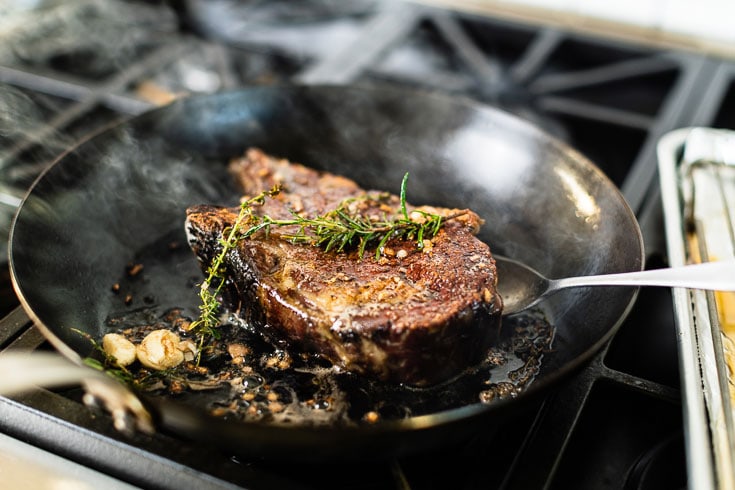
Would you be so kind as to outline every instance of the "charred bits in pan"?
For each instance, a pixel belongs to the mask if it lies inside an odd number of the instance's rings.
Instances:
[[[497,400],[516,397],[532,383],[553,340],[554,329],[539,311],[505,319],[498,341],[487,353],[483,362],[449,382],[426,388],[390,384],[339,370],[317,355],[289,353],[282,345],[271,343],[252,327],[235,315],[224,315],[221,336],[203,354],[200,365],[188,360],[171,369],[156,372],[136,362],[128,367],[135,377],[138,387],[155,396],[169,397],[229,420],[257,421],[279,424],[332,425],[368,424],[427,414],[477,403],[491,403]],[[196,315],[196,297],[190,306],[170,307],[171,298],[186,297],[191,290],[191,283],[167,285],[172,290],[167,298],[161,284],[155,282],[161,268],[192,267],[192,282],[198,273],[185,248],[171,247],[172,239],[168,237],[142,251],[133,263],[140,267],[129,267],[121,274],[117,293],[110,293],[120,303],[106,323],[107,331],[121,334],[137,345],[152,331],[163,329],[176,333],[182,342],[193,340],[186,326]],[[141,299],[156,295],[156,301],[149,304]],[[126,304],[127,294],[135,298],[132,305]]]

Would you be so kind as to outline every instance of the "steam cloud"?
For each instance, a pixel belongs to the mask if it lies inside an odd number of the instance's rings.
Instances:
[[[47,66],[62,62],[66,64],[81,61],[76,68],[84,70],[86,76],[100,76],[128,63],[138,54],[139,49],[160,39],[161,34],[176,29],[176,19],[174,13],[160,6],[136,4],[134,9],[128,3],[116,0],[72,0],[61,2],[17,2],[17,6],[0,7],[0,17],[5,17],[0,24],[0,63],[8,65],[22,64]],[[33,8],[22,8],[30,4]]]

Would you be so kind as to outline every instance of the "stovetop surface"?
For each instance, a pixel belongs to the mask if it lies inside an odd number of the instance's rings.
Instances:
[[[368,1],[246,2],[122,2],[109,0],[77,2],[36,11],[13,12],[15,31],[1,31],[15,49],[0,49],[0,230],[6,242],[13,210],[30,184],[58,153],[95,128],[136,115],[182,94],[208,92],[249,85],[288,83],[350,83],[405,86],[444,92],[501,107],[533,122],[586,154],[620,187],[642,226],[649,269],[667,265],[656,173],[655,146],[659,137],[673,128],[697,125],[735,128],[735,66],[724,60],[571,34],[559,29],[527,25],[409,3]],[[146,488],[170,488],[197,484],[197,488],[258,487],[309,488],[682,488],[687,486],[674,319],[669,291],[645,288],[620,331],[589,364],[534,409],[519,415],[514,423],[491,430],[479,426],[476,438],[463,444],[400,459],[363,464],[301,465],[243,457],[167,435],[123,435],[114,430],[106,413],[82,406],[80,389],[38,390],[10,399],[0,398],[0,429],[5,434],[118,479]],[[51,349],[18,306],[3,263],[0,294],[0,349]],[[27,25],[30,18],[55,36],[43,36]],[[88,26],[82,37],[74,26]]]

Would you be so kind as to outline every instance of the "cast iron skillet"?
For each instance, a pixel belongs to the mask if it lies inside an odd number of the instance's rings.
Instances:
[[[549,277],[641,270],[643,263],[642,239],[634,216],[615,186],[583,156],[529,124],[503,112],[455,98],[393,89],[322,86],[258,87],[184,99],[96,135],[61,157],[33,186],[16,216],[10,242],[12,280],[24,307],[57,349],[74,361],[89,354],[89,343],[69,329],[76,328],[100,338],[106,318],[115,313],[121,301],[109,292],[127,263],[134,261],[140,251],[172,236],[183,238],[184,211],[188,205],[203,203],[235,205],[238,195],[224,172],[227,160],[250,146],[355,179],[363,187],[398,192],[402,175],[410,171],[408,194],[411,203],[473,208],[486,222],[479,236],[496,252],[527,262]],[[172,399],[144,399],[156,417],[158,428],[191,438],[212,441],[242,452],[270,456],[303,458],[389,456],[462,439],[509,417],[585,362],[616,330],[633,304],[638,290],[630,288],[585,288],[562,292],[545,303],[545,312],[558,329],[552,351],[546,355],[536,381],[519,398],[487,404],[475,404],[437,413],[364,427],[280,427],[216,419]],[[146,279],[160,304],[197,304],[191,283],[183,288],[176,285],[199,272],[193,256],[172,269],[146,269]]]

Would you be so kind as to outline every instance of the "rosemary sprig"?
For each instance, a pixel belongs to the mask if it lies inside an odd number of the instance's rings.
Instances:
[[[292,211],[292,219],[274,219],[266,215],[260,216],[253,214],[253,207],[262,205],[268,197],[273,197],[281,191],[276,187],[242,203],[238,216],[233,225],[224,230],[223,237],[219,242],[222,248],[207,270],[207,278],[201,283],[199,293],[201,301],[199,318],[190,324],[189,329],[199,336],[199,356],[208,339],[218,337],[217,328],[219,324],[217,315],[221,306],[218,297],[225,282],[223,263],[228,252],[235,248],[240,240],[247,238],[262,230],[267,235],[272,227],[296,226],[297,230],[293,233],[285,233],[279,236],[294,243],[318,246],[327,251],[342,252],[355,247],[361,260],[369,245],[376,244],[375,259],[380,260],[389,239],[414,240],[419,251],[424,248],[424,238],[433,238],[446,221],[467,214],[462,212],[447,216],[443,216],[418,210],[408,213],[406,199],[408,172],[403,177],[400,192],[400,217],[383,216],[377,220],[360,214],[356,201],[372,201],[380,203],[383,197],[366,195],[343,200],[336,208],[322,215],[311,218],[302,216]]]

